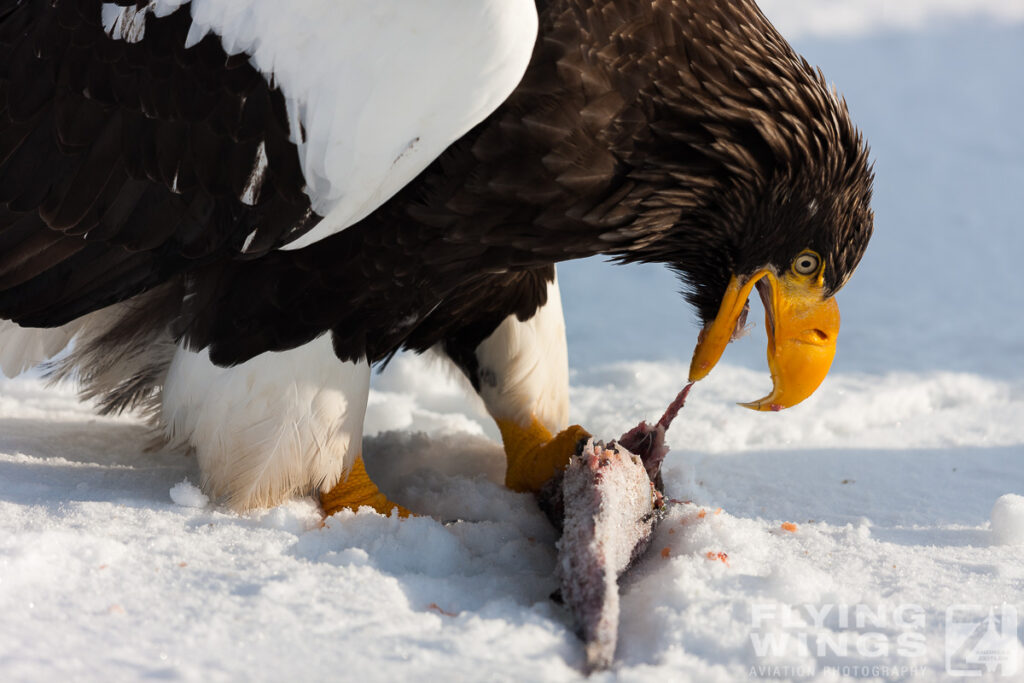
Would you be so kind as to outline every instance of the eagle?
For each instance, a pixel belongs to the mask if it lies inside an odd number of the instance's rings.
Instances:
[[[73,378],[101,412],[138,411],[152,419],[164,439],[196,453],[204,490],[236,510],[273,505],[295,495],[318,495],[325,513],[364,506],[406,516],[368,477],[360,451],[371,370],[402,351],[438,353],[466,377],[499,427],[507,458],[506,486],[535,492],[566,463],[587,431],[569,423],[567,347],[555,263],[599,254],[622,263],[661,263],[674,271],[701,324],[688,380],[705,378],[744,324],[754,288],[764,302],[773,392],[746,406],[770,412],[794,405],[813,393],[830,369],[840,324],[835,295],[855,270],[871,237],[873,173],[867,147],[839,94],[780,35],[752,0],[112,0],[0,0],[0,366],[12,376],[42,364],[54,378]]]

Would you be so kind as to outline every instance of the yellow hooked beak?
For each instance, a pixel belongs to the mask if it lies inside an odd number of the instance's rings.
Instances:
[[[761,411],[776,411],[793,406],[809,397],[823,381],[832,364],[840,321],[838,306],[832,297],[824,298],[823,271],[810,275],[802,275],[789,271],[779,277],[771,270],[765,269],[745,278],[732,276],[716,318],[701,331],[691,364],[689,380],[693,382],[704,378],[719,360],[726,346],[732,338],[751,291],[756,284],[764,304],[768,337],[767,356],[774,386],[771,394],[757,401],[739,405]]]

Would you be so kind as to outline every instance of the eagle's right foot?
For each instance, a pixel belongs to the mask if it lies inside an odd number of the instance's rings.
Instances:
[[[505,483],[508,488],[518,492],[538,492],[547,481],[566,467],[571,456],[576,453],[580,442],[590,438],[590,434],[578,425],[571,426],[554,436],[534,417],[528,426],[523,426],[512,420],[497,420],[506,452],[507,464]]]

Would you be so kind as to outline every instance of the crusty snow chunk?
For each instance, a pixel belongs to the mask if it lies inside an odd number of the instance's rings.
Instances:
[[[993,534],[994,543],[1000,545],[1024,545],[1024,496],[1013,494],[1007,494],[1000,497],[994,505],[991,514],[991,527]]]
[[[185,479],[172,487],[169,492],[171,499],[175,504],[183,507],[198,508],[203,508],[207,506],[209,502],[209,498],[195,485]]]

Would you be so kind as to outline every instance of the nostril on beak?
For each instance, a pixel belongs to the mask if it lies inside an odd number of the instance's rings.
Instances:
[[[826,344],[830,339],[828,334],[822,330],[818,329],[812,329],[810,330],[806,330],[804,334],[804,338],[807,343]]]

